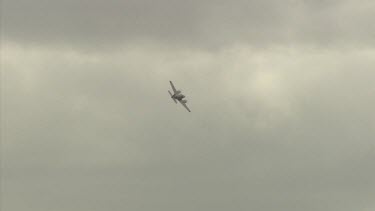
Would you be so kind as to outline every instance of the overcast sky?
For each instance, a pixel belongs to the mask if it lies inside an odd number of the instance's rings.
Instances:
[[[1,8],[1,211],[8,211],[121,211],[192,211],[302,211],[374,211],[375,206],[375,1],[371,0],[247,0],[227,1],[223,0],[161,1],[143,0],[63,0],[2,0]],[[191,113],[171,100],[168,93],[170,79],[187,97]]]

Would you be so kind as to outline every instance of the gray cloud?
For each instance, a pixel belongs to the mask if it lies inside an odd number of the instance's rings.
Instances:
[[[375,190],[375,108],[374,64],[375,58],[373,17],[375,6],[373,1],[330,0],[312,1],[211,1],[130,0],[124,1],[46,1],[6,0],[2,2],[1,23],[1,98],[1,211],[32,210],[168,210],[306,210],[373,211]],[[189,113],[171,101],[167,92],[170,79],[186,93],[193,113]]]
[[[17,0],[15,1],[3,1],[2,30],[6,40],[28,43],[62,45],[98,48],[114,47],[147,41],[161,43],[169,46],[201,48],[219,48],[236,44],[246,43],[250,45],[260,47],[276,45],[297,45],[302,44],[324,46],[374,46],[374,32],[373,15],[375,4],[371,1],[362,1],[360,4],[354,1],[293,1],[230,1],[176,1],[164,0],[155,2],[147,0],[109,1],[47,1],[39,0],[33,1]]]
[[[373,71],[374,49],[360,49],[353,51],[329,50],[302,48],[287,48],[259,49],[244,45],[213,52],[150,46],[138,46],[111,53],[89,52],[39,46],[26,47],[16,43],[7,43],[2,49],[2,62],[4,70],[2,111],[3,115],[2,206],[4,210],[177,210],[322,210],[374,210],[373,196],[375,192],[374,150],[375,128]],[[166,92],[170,78],[187,94],[193,113],[188,113],[171,101]]]

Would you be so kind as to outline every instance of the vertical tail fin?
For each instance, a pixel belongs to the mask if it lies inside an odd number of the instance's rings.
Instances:
[[[175,98],[174,100],[172,93],[169,91],[168,91],[171,97],[174,101],[176,103],[177,105],[177,102]]]

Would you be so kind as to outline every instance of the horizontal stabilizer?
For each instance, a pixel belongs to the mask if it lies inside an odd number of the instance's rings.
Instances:
[[[174,100],[174,101],[177,105],[177,102],[175,98],[173,98],[173,96],[171,92],[169,90],[168,92],[173,100]]]

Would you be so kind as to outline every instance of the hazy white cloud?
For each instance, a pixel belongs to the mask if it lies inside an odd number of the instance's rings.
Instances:
[[[242,45],[214,52],[210,51],[169,48],[162,45],[150,45],[127,47],[114,52],[90,52],[64,48],[25,46],[15,43],[5,43],[2,48],[3,84],[3,144],[2,198],[4,210],[100,210],[104,209],[161,210],[226,210],[230,209],[285,210],[367,210],[374,207],[372,197],[375,193],[374,148],[375,127],[373,71],[374,50],[370,48],[350,51],[284,47],[260,49]],[[193,113],[189,113],[172,102],[167,95],[168,80],[173,80],[187,95]]]

